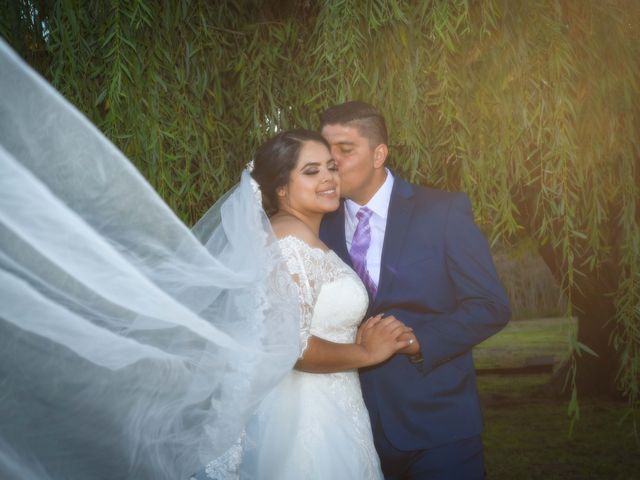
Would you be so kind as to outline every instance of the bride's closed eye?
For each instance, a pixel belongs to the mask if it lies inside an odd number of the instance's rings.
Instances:
[[[318,174],[321,171],[318,169],[307,169],[309,170],[304,170],[302,173],[305,175],[309,175],[309,176]],[[333,164],[327,167],[328,170],[333,172],[338,171],[337,165]]]

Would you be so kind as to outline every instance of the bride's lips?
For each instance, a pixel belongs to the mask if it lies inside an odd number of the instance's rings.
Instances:
[[[332,189],[329,189],[318,192],[316,193],[320,196],[333,197],[337,195],[337,192],[335,188],[330,188]]]

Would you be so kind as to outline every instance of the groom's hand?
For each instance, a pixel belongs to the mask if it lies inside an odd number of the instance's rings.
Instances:
[[[367,357],[364,366],[371,366],[383,362],[406,347],[410,344],[410,339],[401,340],[401,335],[413,331],[392,315],[383,318],[383,313],[370,318],[359,327],[356,339],[356,345],[360,346]]]
[[[401,349],[396,352],[398,354],[403,354],[411,356],[418,356],[421,352],[419,342],[412,329],[406,326],[405,329],[397,338],[398,341],[412,341],[408,346]],[[393,320],[398,321],[393,315],[385,317],[383,312],[366,320],[360,327],[356,338],[356,343],[360,343],[362,339],[362,335],[369,329],[374,326],[384,318],[385,319],[393,318]]]

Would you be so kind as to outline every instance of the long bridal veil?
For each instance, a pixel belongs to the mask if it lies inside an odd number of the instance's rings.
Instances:
[[[26,65],[0,39],[0,478],[184,479],[208,461],[225,452],[239,436],[250,414],[292,367],[299,349],[297,297],[267,220],[257,201],[249,175],[245,171],[239,184],[207,214],[192,232],[184,226],[128,161],[90,122]]]

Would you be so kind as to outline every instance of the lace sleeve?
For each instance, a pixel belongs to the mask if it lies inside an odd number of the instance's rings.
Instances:
[[[321,278],[322,268],[321,263],[326,253],[318,248],[311,247],[303,241],[293,236],[288,236],[279,240],[279,245],[291,276],[297,289],[301,321],[300,330],[300,343],[299,358],[302,356],[308,345],[308,341],[311,334],[311,325],[314,308],[322,282]]]

